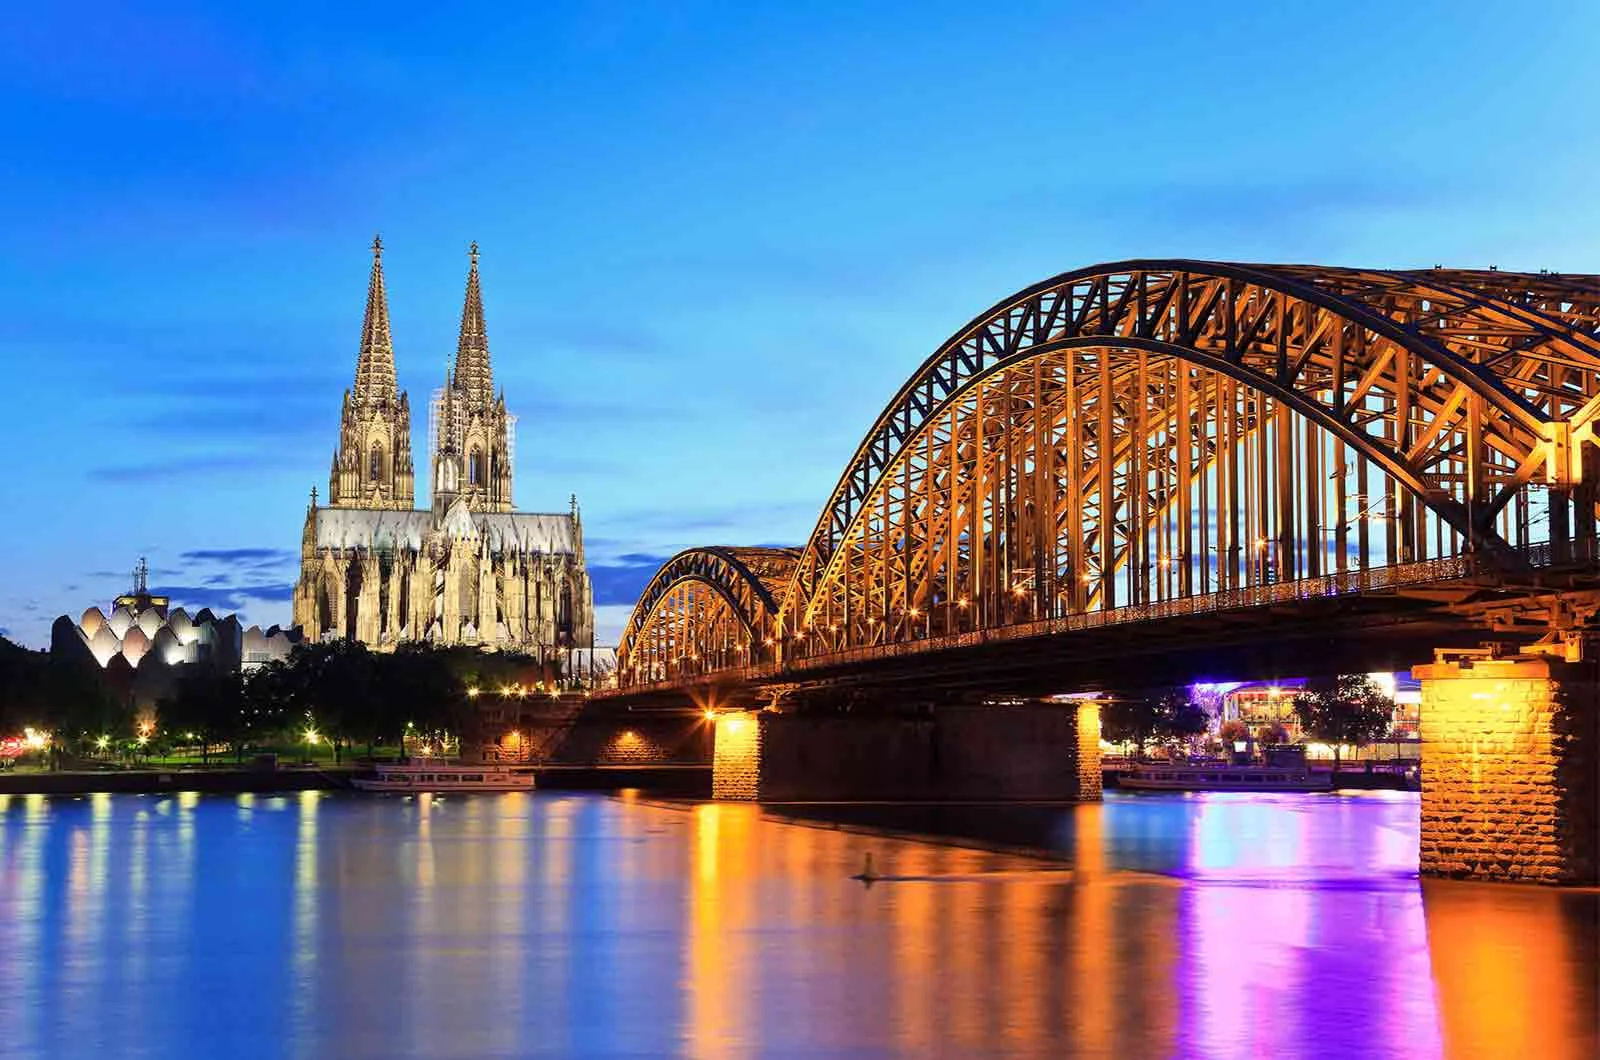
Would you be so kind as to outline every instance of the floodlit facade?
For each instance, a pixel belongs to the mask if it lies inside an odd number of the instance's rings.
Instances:
[[[235,671],[249,671],[275,660],[286,660],[301,637],[299,630],[243,625],[235,615],[218,616],[207,607],[190,614],[184,607],[170,607],[170,598],[148,591],[146,565],[142,559],[134,572],[133,589],[115,599],[108,610],[91,605],[77,620],[63,614],[52,624],[51,655],[97,668],[107,688],[142,712],[153,710],[159,701],[174,694],[186,666],[203,663]]]
[[[318,504],[315,490],[304,523],[301,569],[293,600],[294,620],[309,639],[350,638],[380,649],[409,641],[475,645],[549,654],[593,644],[592,592],[584,560],[581,521],[575,496],[566,513],[517,513],[513,503],[514,418],[494,388],[479,276],[477,244],[473,244],[455,363],[430,406],[431,507],[416,508],[408,397],[397,387],[380,243],[376,241],[354,388],[345,393],[326,506]]]

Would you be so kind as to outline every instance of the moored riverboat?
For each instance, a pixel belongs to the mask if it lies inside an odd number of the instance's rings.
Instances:
[[[1327,792],[1332,788],[1332,774],[1291,767],[1252,765],[1141,764],[1118,776],[1117,785],[1121,789],[1155,791]]]
[[[352,784],[360,790],[379,792],[490,792],[529,791],[535,788],[535,775],[530,771],[519,771],[503,765],[454,763],[433,761],[375,766],[370,776],[352,778]]]

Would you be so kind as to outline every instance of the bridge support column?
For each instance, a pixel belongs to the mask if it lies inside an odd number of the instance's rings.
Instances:
[[[1446,657],[1412,671],[1422,684],[1422,791],[1420,868],[1424,874],[1484,879],[1579,884],[1600,883],[1600,665],[1534,654],[1506,658]]]
[[[714,798],[771,801],[1095,800],[1101,797],[1099,710],[1095,703],[1036,703],[1018,705],[938,708],[917,717],[867,711],[822,715],[765,711],[723,714],[717,719],[713,779]]]

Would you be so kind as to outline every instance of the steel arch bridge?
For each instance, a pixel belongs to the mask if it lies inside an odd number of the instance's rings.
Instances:
[[[619,658],[629,659],[630,675],[640,680],[657,680],[745,665],[777,641],[780,603],[801,551],[795,548],[706,547],[686,550],[671,558],[654,576],[632,612],[619,645]]]
[[[772,669],[862,649],[1196,600],[1332,578],[1333,591],[1360,591],[1377,572],[1465,556],[1513,570],[1542,542],[1557,559],[1594,553],[1597,489],[1595,421],[1600,415],[1600,277],[1454,270],[1390,271],[1169,260],[1123,262],[1067,272],[1000,301],[941,345],[888,403],[856,450],[800,550],[691,550],[663,566],[634,611],[618,655],[623,688],[757,663]],[[771,560],[759,576],[749,566],[752,551]]]

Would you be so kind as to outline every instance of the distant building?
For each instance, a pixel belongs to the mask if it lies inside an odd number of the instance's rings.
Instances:
[[[397,387],[380,243],[376,241],[354,387],[344,395],[338,446],[333,457],[326,505],[319,505],[314,490],[303,529],[300,573],[293,597],[294,620],[310,639],[348,638],[381,649],[412,641],[535,652],[547,657],[593,646],[593,608],[576,497],[567,513],[515,512],[512,497],[515,420],[494,388],[474,243],[454,364],[431,406],[431,508],[416,509],[408,396]]]
[[[170,608],[170,598],[148,591],[148,570],[143,558],[134,572],[132,591],[116,597],[108,614],[91,605],[77,621],[63,614],[52,625],[51,654],[92,661],[112,679],[114,684],[140,700],[153,701],[170,692],[178,666],[210,661],[233,670],[249,670],[275,659],[285,659],[301,638],[299,632],[274,626],[264,630],[255,625],[243,629],[236,615],[218,617],[207,607],[191,616],[184,608]]]

